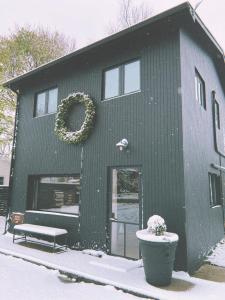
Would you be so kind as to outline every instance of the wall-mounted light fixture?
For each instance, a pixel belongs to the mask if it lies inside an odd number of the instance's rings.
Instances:
[[[116,144],[116,147],[119,148],[120,151],[122,151],[128,147],[128,140],[124,138],[125,139],[123,139]]]

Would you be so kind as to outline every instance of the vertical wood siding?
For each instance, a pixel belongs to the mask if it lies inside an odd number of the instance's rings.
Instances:
[[[209,191],[208,172],[220,173],[211,167],[212,163],[220,165],[220,157],[215,150],[213,126],[212,97],[212,91],[216,91],[216,98],[220,105],[221,121],[221,131],[224,131],[224,117],[225,110],[224,95],[217,72],[212,59],[208,53],[183,29],[180,37],[181,41],[181,63],[182,85],[182,93],[183,139],[184,159],[185,181],[185,198],[186,220],[187,251],[188,259],[188,267],[189,271],[193,271],[199,265],[206,254],[223,236],[223,214],[222,207],[218,207],[210,208]],[[198,104],[195,98],[195,69],[196,67],[205,82],[206,92],[206,110]]]
[[[180,69],[179,36],[177,31],[171,32],[167,32],[147,35],[140,38],[114,43],[113,47],[93,53],[91,57],[82,57],[79,64],[72,64],[66,68],[62,66],[54,75],[44,77],[26,87],[21,98],[19,125],[12,199],[13,210],[26,210],[28,175],[47,174],[78,174],[82,172],[82,177],[80,229],[81,241],[85,247],[106,247],[106,230],[108,218],[107,214],[109,202],[107,173],[110,167],[117,166],[140,166],[142,170],[143,186],[143,218],[145,227],[148,218],[153,214],[159,214],[166,219],[169,231],[177,232],[180,236],[180,241],[177,257],[177,266],[186,269],[186,259],[184,201],[182,141],[181,116]],[[53,132],[55,115],[50,115],[38,118],[32,118],[33,112],[34,93],[41,89],[50,87],[58,85],[59,99],[63,98],[73,91],[83,91],[91,96],[96,103],[97,113],[96,123],[93,132],[83,146],[69,145],[59,141]],[[135,58],[141,58],[141,92],[102,102],[101,96],[102,86],[102,73],[105,68],[122,63]],[[115,145],[122,138],[127,138],[129,142],[129,151],[119,152]],[[81,165],[81,156],[83,152],[83,159]],[[80,118],[76,112],[75,117]]]

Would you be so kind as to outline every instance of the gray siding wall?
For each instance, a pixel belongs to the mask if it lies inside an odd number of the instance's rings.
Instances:
[[[169,231],[177,232],[180,236],[179,250],[177,256],[177,266],[186,269],[186,250],[184,230],[184,199],[181,112],[179,35],[176,31],[172,32],[157,33],[157,37],[153,35],[148,35],[138,40],[125,40],[110,47],[83,59],[82,65],[75,64],[42,78],[26,87],[20,99],[18,132],[16,150],[16,158],[12,197],[13,210],[26,211],[28,175],[37,174],[82,174],[80,229],[81,241],[85,247],[106,247],[106,232],[108,217],[107,213],[110,197],[108,193],[108,178],[110,166],[140,166],[142,170],[143,186],[143,226],[146,227],[147,219],[153,214],[159,214],[166,219]],[[58,140],[53,131],[54,127],[55,115],[50,115],[38,118],[33,118],[34,93],[55,85],[59,87],[59,100],[66,96],[73,91],[83,91],[91,96],[96,103],[97,113],[96,123],[92,134],[83,146],[83,154],[81,158],[82,146],[68,145]],[[135,58],[141,58],[141,92],[106,101],[101,101],[102,79],[102,73],[105,68],[122,63]],[[119,152],[115,145],[122,138],[127,138],[129,142],[129,151]],[[78,234],[74,234],[74,239],[77,239]],[[74,116],[79,119],[77,112]]]
[[[220,173],[210,166],[212,163],[220,165],[220,158],[215,149],[213,127],[212,100],[211,92],[215,89],[217,101],[220,103],[221,122],[221,130],[224,130],[224,95],[217,72],[211,57],[185,30],[181,30],[180,36],[181,50],[182,105],[183,125],[183,140],[185,183],[185,201],[188,266],[189,271],[193,271],[200,263],[209,250],[223,237],[223,214],[222,207],[218,207],[210,208],[209,195],[209,191],[208,172]],[[198,104],[195,98],[195,69],[196,67],[205,82],[206,92],[206,110]]]

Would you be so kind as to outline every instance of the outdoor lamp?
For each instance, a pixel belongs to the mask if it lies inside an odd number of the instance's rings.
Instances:
[[[123,139],[116,144],[116,147],[119,148],[120,151],[124,151],[123,150],[128,147],[128,140],[124,138],[125,139]]]

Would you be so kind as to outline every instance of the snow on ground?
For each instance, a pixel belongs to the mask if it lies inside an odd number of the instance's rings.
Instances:
[[[224,239],[219,242],[210,256],[208,256],[208,260],[211,264],[223,267],[225,267],[225,239]]]
[[[141,299],[117,290],[111,286],[101,286],[82,282],[78,283],[68,279],[68,277],[60,275],[58,271],[49,270],[44,267],[38,266],[10,256],[0,255],[0,264],[1,268],[0,275],[0,281],[1,299],[14,300],[14,299],[33,300],[48,300],[52,299],[57,300],[69,299],[90,300],[136,300]]]
[[[0,234],[4,233],[5,223],[5,219],[6,221],[5,217],[0,216]]]
[[[144,271],[140,261],[134,261],[123,258],[109,256],[105,254],[100,257],[97,252],[89,251],[84,252],[80,251],[71,250],[61,253],[50,253],[46,248],[31,244],[18,243],[12,244],[12,234],[0,235],[0,290],[5,299],[14,299],[14,298],[27,300],[46,299],[62,300],[67,298],[83,300],[120,299],[118,300],[142,299],[116,290],[108,285],[113,286],[152,298],[163,300],[213,300],[224,299],[225,291],[225,282],[220,283],[193,277],[184,272],[173,272],[172,282],[170,286],[162,288],[158,288],[148,284],[145,280]],[[53,269],[58,270],[78,276],[94,282],[100,282],[106,286],[99,286],[94,284],[80,283],[63,283],[62,277],[59,277],[57,271],[50,271],[43,267],[39,267],[19,259],[10,257],[9,255],[19,257]],[[220,259],[225,258],[225,245],[221,244],[220,251]],[[215,253],[214,261],[218,255]],[[3,256],[4,253],[9,256]]]

